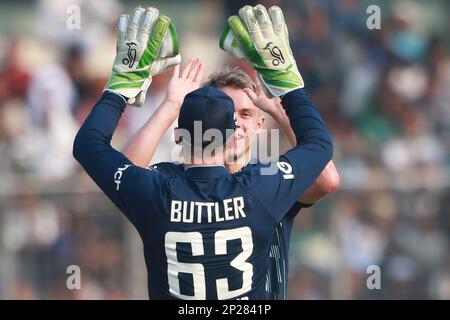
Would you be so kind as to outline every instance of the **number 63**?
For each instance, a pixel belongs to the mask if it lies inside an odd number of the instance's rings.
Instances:
[[[178,261],[176,247],[177,243],[190,243],[192,251],[192,256],[199,256],[204,255],[204,247],[202,234],[199,232],[167,232],[165,236],[165,248],[168,268],[167,272],[168,276],[169,290],[171,294],[181,299],[192,300],[202,300],[206,299],[206,286],[204,266],[200,263],[187,263]],[[241,288],[234,290],[229,290],[228,278],[222,278],[216,279],[217,294],[218,300],[231,299],[251,290],[252,283],[253,269],[252,264],[246,261],[251,255],[253,251],[252,233],[248,226],[239,228],[217,231],[214,235],[214,240],[215,254],[220,255],[227,254],[227,241],[241,239],[242,250],[230,263],[231,266],[243,272],[242,275],[243,279]],[[181,294],[178,273],[191,273],[193,277],[194,296]]]

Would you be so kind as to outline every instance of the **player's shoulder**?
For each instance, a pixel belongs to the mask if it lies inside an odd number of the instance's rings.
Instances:
[[[273,175],[277,173],[281,165],[285,163],[284,157],[282,156],[275,162],[262,162],[258,160],[252,160],[240,170],[237,174],[248,176],[256,176]]]
[[[262,168],[266,166],[271,164],[266,164],[256,159],[251,159],[246,165],[242,167],[238,173],[239,174],[243,174],[256,173]]]
[[[250,175],[255,173],[256,171],[257,173],[257,168],[259,167],[261,163],[258,161],[254,161],[256,162],[249,162],[238,171],[233,174],[233,176],[238,177],[240,177]]]
[[[270,166],[270,164],[266,164],[256,160],[253,161],[251,161],[243,167],[237,172],[232,175],[235,180],[247,186],[255,185],[260,179],[261,174],[264,174],[266,168]]]
[[[164,175],[172,177],[175,176],[182,174],[184,171],[184,166],[182,163],[174,162],[161,162],[147,167],[147,170],[155,172]]]

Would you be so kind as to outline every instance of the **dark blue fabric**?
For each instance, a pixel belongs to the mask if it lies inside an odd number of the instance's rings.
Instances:
[[[235,109],[233,101],[224,91],[210,86],[205,86],[193,91],[186,96],[181,107],[178,122],[178,128],[186,129],[189,133],[188,143],[199,147],[207,145],[214,140],[218,146],[224,144],[233,133],[236,126],[236,122]],[[219,130],[222,139],[213,140],[207,139],[202,139],[206,131],[211,129]],[[196,121],[199,129],[195,130],[195,123]]]
[[[284,96],[282,100],[299,145],[280,157],[278,162],[272,165],[279,169],[273,175],[260,174],[271,165],[249,165],[236,175],[229,174],[224,167],[194,167],[175,174],[168,174],[164,169],[165,165],[157,165],[147,169],[134,166],[125,156],[111,147],[110,141],[125,106],[123,99],[111,93],[105,93],[93,109],[78,133],[74,143],[74,156],[95,182],[136,227],[143,241],[145,260],[147,265],[149,294],[152,299],[194,298],[211,299],[239,298],[260,299],[270,298],[265,289],[269,261],[268,257],[276,228],[293,204],[315,180],[332,157],[332,141],[319,115],[302,90],[296,90]]]
[[[285,300],[287,297],[289,270],[289,250],[290,238],[295,217],[297,216],[301,209],[310,207],[313,204],[304,204],[297,201],[288,211],[282,220],[277,226],[273,238],[271,248],[269,254],[269,263],[266,278],[266,289],[269,300]],[[157,169],[157,170],[173,177],[184,173],[184,165],[165,162],[154,165],[149,169],[153,170]]]

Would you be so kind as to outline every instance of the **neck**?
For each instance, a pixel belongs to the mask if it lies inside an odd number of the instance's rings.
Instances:
[[[239,171],[245,166],[249,163],[251,157],[251,153],[252,152],[248,151],[244,153],[232,163],[227,163],[226,166],[227,171],[231,173],[235,173]]]
[[[185,159],[185,167],[202,166],[225,166],[224,162],[222,159],[210,158],[193,158],[192,161],[186,161],[191,159]]]
[[[194,164],[194,163],[187,164],[189,163],[184,163],[184,166],[185,168],[198,167],[196,166],[201,167],[209,167],[220,166],[225,167],[225,165],[223,164],[212,164],[198,163]]]

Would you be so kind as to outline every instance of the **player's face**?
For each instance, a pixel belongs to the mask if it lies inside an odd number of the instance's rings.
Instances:
[[[253,103],[246,93],[241,89],[227,87],[221,88],[221,89],[230,96],[234,103],[238,126],[242,131],[243,134],[240,134],[236,140],[236,149],[235,158],[237,159],[241,157],[245,154],[249,155],[250,151],[250,146],[257,136],[263,126],[265,120],[260,111]]]

